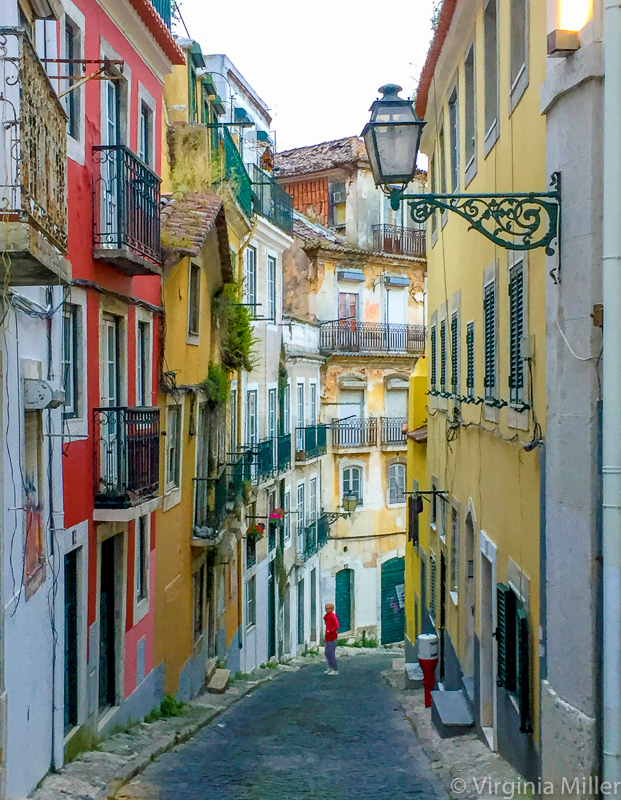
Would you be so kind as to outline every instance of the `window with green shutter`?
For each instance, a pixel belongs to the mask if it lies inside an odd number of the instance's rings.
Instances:
[[[484,321],[485,353],[485,373],[484,377],[485,397],[490,398],[495,397],[496,381],[496,328],[495,283],[490,283],[485,287],[484,294]]]
[[[458,394],[459,388],[459,361],[458,357],[459,349],[459,342],[458,338],[459,334],[458,314],[455,310],[452,315],[451,322],[451,389],[453,394]]]
[[[474,322],[469,322],[467,325],[466,337],[467,357],[467,374],[466,379],[467,397],[474,397],[475,360],[474,351]]]
[[[434,391],[437,387],[437,332],[435,326],[431,330],[431,387]]]
[[[509,586],[499,582],[497,586],[497,628],[495,632],[497,643],[497,683],[516,697],[520,716],[520,732],[525,733],[532,733],[530,717],[530,648],[528,615],[521,600]]]
[[[510,364],[509,381],[510,403],[521,403],[524,385],[524,363],[520,356],[520,344],[525,332],[524,327],[524,276],[523,263],[519,263],[510,270],[509,279],[509,348]]]
[[[430,585],[430,597],[429,612],[433,620],[435,620],[436,610],[436,595],[437,569],[436,560],[434,555],[430,554],[429,557]]]
[[[446,325],[446,321],[442,319],[440,329],[440,387],[442,392],[446,391],[447,377],[447,348]]]

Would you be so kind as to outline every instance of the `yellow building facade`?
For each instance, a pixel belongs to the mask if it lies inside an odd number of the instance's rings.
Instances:
[[[417,633],[437,630],[441,642],[437,676],[447,690],[466,690],[480,733],[525,775],[539,775],[540,475],[546,414],[545,305],[546,256],[543,248],[522,252],[495,245],[453,212],[435,212],[428,222],[428,280],[427,397],[415,390],[410,392],[410,431],[426,422],[427,443],[409,441],[408,489],[426,492],[417,543],[408,542],[406,563],[407,635],[411,654]],[[429,191],[439,193],[505,193],[549,190],[546,170],[545,121],[540,112],[540,91],[546,72],[546,4],[523,0],[463,0],[444,4],[419,88],[417,111],[427,122],[420,149],[429,157]]]

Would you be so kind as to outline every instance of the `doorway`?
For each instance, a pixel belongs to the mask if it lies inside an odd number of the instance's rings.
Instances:
[[[99,707],[100,715],[117,703],[117,661],[119,645],[117,620],[118,610],[116,571],[117,566],[116,537],[110,537],[101,543],[100,570],[99,628]]]
[[[480,723],[492,747],[493,743],[495,686],[494,679],[494,649],[493,644],[494,622],[494,579],[492,562],[482,553],[480,558],[481,584],[480,617]]]
[[[353,570],[346,568],[336,573],[335,608],[335,612],[339,621],[338,633],[352,631],[352,592],[354,577]]]
[[[78,624],[79,616],[78,575],[78,550],[76,549],[66,554],[64,558],[64,572],[65,638],[64,689],[64,729],[65,735],[78,725],[78,676],[79,628]]]
[[[274,559],[268,564],[268,580],[267,584],[268,594],[268,659],[276,656],[276,609],[275,586],[275,572]]]
[[[313,642],[317,640],[317,579],[316,575],[317,571],[315,567],[311,571],[310,581],[311,579],[310,594],[310,638]]]
[[[297,584],[297,596],[298,618],[297,622],[298,634],[298,645],[304,645],[304,633],[305,635],[304,627],[305,623],[304,606],[304,580],[302,577]]]
[[[465,678],[472,678],[474,674],[474,647],[475,625],[476,595],[474,544],[474,525],[472,516],[469,512],[466,518],[465,533],[466,572],[465,577],[465,629],[466,639],[464,673]]]
[[[446,557],[443,552],[441,555],[440,574],[440,602],[439,625],[440,651],[440,680],[444,683],[445,677],[445,639],[446,617]]]
[[[388,644],[403,641],[405,633],[404,577],[405,569],[405,557],[396,557],[383,563],[381,567],[381,644]]]

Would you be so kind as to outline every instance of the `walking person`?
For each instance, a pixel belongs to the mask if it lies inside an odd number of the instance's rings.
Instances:
[[[325,607],[326,613],[324,617],[325,627],[325,656],[329,667],[325,673],[329,675],[338,675],[338,670],[336,658],[337,632],[339,626],[339,622],[334,610],[334,605],[331,603],[326,603]]]

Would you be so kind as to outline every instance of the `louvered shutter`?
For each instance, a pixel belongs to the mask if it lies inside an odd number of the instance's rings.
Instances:
[[[437,334],[436,329],[434,326],[431,331],[431,386],[435,391],[437,384]]]
[[[521,399],[521,390],[524,385],[524,366],[520,354],[520,343],[524,333],[524,284],[523,265],[519,264],[511,270],[509,283],[510,317],[510,372],[509,377],[510,399],[514,403]]]
[[[442,320],[440,330],[440,357],[441,361],[440,370],[440,384],[442,392],[446,390],[447,366],[447,361],[446,357],[447,353],[446,328],[446,323]]]
[[[458,351],[458,318],[457,313],[453,313],[451,321],[451,377],[452,393],[458,393],[459,374]]]
[[[485,347],[485,375],[484,379],[485,393],[487,398],[493,396],[496,383],[495,369],[496,355],[495,306],[495,288],[493,283],[485,287],[484,298],[484,325]]]
[[[467,392],[471,397],[474,393],[474,323],[470,322],[467,326],[466,340],[467,346]]]
[[[516,687],[516,597],[513,591],[505,584],[499,583],[497,587],[497,627],[496,631],[498,662],[497,677],[498,685],[503,687],[510,691],[515,691]]]
[[[523,733],[532,733],[532,728],[530,717],[530,647],[528,618],[524,609],[520,608],[517,614],[518,653],[519,665],[518,699],[520,714],[520,731]]]

